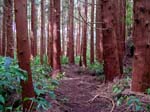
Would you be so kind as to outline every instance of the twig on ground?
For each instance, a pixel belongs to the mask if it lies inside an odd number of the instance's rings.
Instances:
[[[109,99],[107,100],[111,101],[112,105],[111,111],[109,112],[113,112],[115,108],[115,103],[113,99],[106,96],[102,96],[98,94],[99,95],[96,95],[91,99],[86,102],[90,103],[88,102],[93,102],[95,99],[99,97]]]

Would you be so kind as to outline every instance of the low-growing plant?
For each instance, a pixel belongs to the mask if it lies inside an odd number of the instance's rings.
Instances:
[[[68,57],[64,56],[62,56],[61,59],[61,64],[64,65],[68,64]]]
[[[88,64],[88,68],[93,71],[97,73],[95,74],[98,75],[98,76],[103,74],[104,72],[103,67],[103,63],[100,63],[96,61],[94,64]]]
[[[19,68],[19,67],[16,60],[11,59],[13,58],[7,57],[0,57],[0,111],[4,111],[3,112],[10,110],[11,112],[14,108],[14,107],[16,108],[20,106],[18,102],[21,102],[21,95],[20,97],[21,92],[21,88],[20,84],[21,80],[27,80],[27,72]],[[13,95],[13,99],[12,97]]]

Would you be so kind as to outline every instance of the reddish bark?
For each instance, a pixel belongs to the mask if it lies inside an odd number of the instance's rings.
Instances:
[[[32,47],[31,51],[33,56],[35,57],[37,54],[37,11],[36,7],[35,0],[31,0],[31,29],[33,33],[33,36],[32,41],[33,41],[31,45]]]
[[[62,39],[62,48],[61,46],[62,50],[61,55],[64,56],[65,54],[65,34],[64,36],[65,30],[65,26],[63,22],[64,22],[64,14],[62,14],[62,22],[61,27],[62,25],[61,29],[62,27],[62,33],[61,31],[62,35],[61,33]]]
[[[119,57],[118,59],[118,57],[117,44],[115,28],[115,21],[114,14],[115,12],[113,3],[117,0],[102,0],[101,7],[102,18],[103,22],[102,26],[103,30],[103,48],[105,49],[104,52],[103,56],[104,58],[104,69],[105,77],[106,81],[113,81],[114,78],[118,76],[120,76]]]
[[[7,7],[3,7],[3,23],[2,36],[2,56],[5,56],[6,54],[6,45],[7,31],[7,26],[6,28],[7,22]],[[4,5],[6,5],[6,0],[4,1]]]
[[[74,32],[73,34],[74,26],[73,18],[74,14],[74,0],[69,0],[70,4],[69,5],[69,40],[68,44],[69,48],[69,53],[68,51],[69,55],[68,58],[69,56],[69,62],[70,64],[74,64],[75,60],[74,62]]]
[[[101,0],[96,0],[96,59],[101,63],[103,60],[103,44],[102,39],[103,41],[102,30],[102,21],[101,6]]]
[[[91,33],[90,46],[90,63],[93,64],[94,62],[94,10],[95,12],[94,8],[95,0],[92,0],[91,13]]]
[[[13,59],[14,55],[14,44],[13,29],[13,15],[12,17],[13,13],[13,0],[5,0],[6,4],[5,5],[7,8],[7,25],[6,23],[7,31],[7,47],[5,48],[7,48],[6,52],[6,56],[12,57]]]
[[[48,34],[49,34],[48,37],[48,62],[51,67],[53,67],[53,16],[54,14],[53,9],[54,5],[53,7],[53,1],[50,2],[50,7],[49,12],[50,10],[49,16],[49,20],[48,31],[49,29]],[[51,15],[51,16],[50,17],[50,15]]]
[[[45,53],[45,47],[46,49],[45,44],[46,44],[45,41],[45,0],[41,0],[41,38],[40,43],[41,41],[40,46],[40,60],[42,65],[43,63],[43,57]]]
[[[52,25],[53,31],[53,71],[54,69],[53,73],[53,77],[56,77],[61,70],[60,55],[61,57],[61,49],[60,34],[60,0],[53,0],[50,2],[53,2],[53,11],[52,9],[53,13],[53,27]]]
[[[2,27],[0,27],[0,56],[2,56]],[[2,26],[2,17],[0,15],[0,26]]]
[[[133,64],[133,68],[132,85],[132,90],[136,92],[145,92],[146,90],[146,89],[150,88],[150,57],[149,59],[150,53],[150,35],[149,31],[150,25],[150,1],[148,0],[134,0],[134,18],[133,35],[133,39],[135,47],[134,59]]]
[[[28,37],[27,22],[27,0],[14,0],[15,12],[16,31],[17,39],[17,54],[19,65],[20,68],[27,71],[28,75],[28,80],[24,82],[25,81],[21,81],[22,91],[22,99],[27,98],[33,98],[35,96],[34,91],[33,85],[32,82],[32,76],[30,66],[30,52],[29,52],[30,50]],[[25,112],[30,108],[31,102],[32,101],[26,101],[24,102],[23,103],[23,112]]]
[[[82,34],[83,34],[82,39],[82,53],[83,61],[82,66],[86,67],[87,65],[86,55],[87,51],[87,0],[85,0],[84,9],[84,17],[83,15],[84,20]]]
[[[76,42],[76,56],[80,56],[81,54],[81,22],[79,20],[78,28],[78,32]],[[80,8],[79,9],[80,11]]]
[[[116,30],[117,40],[118,51],[119,61],[121,74],[123,74],[123,61],[125,49],[125,13],[126,7],[125,9],[126,3],[124,2],[126,1],[116,0],[115,4],[114,2],[116,13],[114,14],[116,19],[115,30]]]

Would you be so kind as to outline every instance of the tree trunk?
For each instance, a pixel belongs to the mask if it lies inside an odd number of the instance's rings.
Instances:
[[[30,50],[28,37],[27,22],[27,0],[19,1],[21,0],[14,0],[15,6],[15,15],[16,27],[17,43],[17,54],[19,65],[20,68],[27,71],[28,75],[28,80],[24,82],[25,81],[21,81],[22,89],[22,98],[24,101],[24,98],[33,98],[35,96],[34,91],[33,85],[32,82],[32,76],[30,66],[30,52],[29,52]],[[23,103],[23,112],[25,112],[30,108],[31,102],[32,101],[26,101],[24,102]]]
[[[101,5],[101,0],[96,0],[96,58],[98,62],[99,60],[100,64],[103,60],[103,43],[102,40],[103,42],[102,38],[103,40],[102,29],[102,20]]]
[[[6,4],[5,5],[7,8],[7,26],[6,24],[7,30],[7,47],[5,48],[7,48],[6,52],[6,56],[12,57],[13,59],[14,55],[14,44],[13,29],[13,0],[5,0]]]
[[[145,92],[146,90],[146,89],[150,88],[150,57],[149,59],[150,53],[150,35],[149,31],[150,27],[150,1],[148,0],[134,0],[134,20],[133,39],[135,47],[135,49],[133,65],[132,90],[136,92]]]
[[[82,66],[86,67],[87,65],[86,55],[87,51],[87,0],[85,0],[84,9],[84,16],[83,17],[84,21],[83,25],[83,29],[82,32],[83,30],[82,35],[83,33],[82,42],[82,51],[83,61]]]
[[[40,46],[41,44],[40,49],[40,56],[41,64],[43,64],[43,57],[45,53],[45,47],[46,49],[45,44],[46,44],[45,41],[45,0],[41,0],[41,41],[40,39],[41,43]]]
[[[0,56],[2,56],[2,27],[0,27]],[[0,16],[0,26],[2,26],[2,16]]]
[[[31,48],[32,54],[34,57],[37,55],[37,23],[38,25],[37,20],[37,12],[35,0],[31,0],[31,29],[33,33],[33,41],[31,46],[33,46],[32,50]]]
[[[80,56],[81,54],[81,21],[79,21],[78,26],[78,32],[76,42],[76,56]],[[80,12],[80,8],[79,6],[79,10]],[[80,15],[79,18],[80,20]]]
[[[92,0],[91,13],[91,34],[90,47],[90,63],[93,64],[94,62],[94,13],[95,9],[94,11],[95,0]]]
[[[7,7],[3,7],[3,23],[2,36],[2,56],[6,56],[6,46],[8,45],[6,45],[7,31],[7,26],[6,28],[7,22]],[[5,6],[7,2],[5,1],[7,0],[4,0],[4,6]]]
[[[48,31],[49,29],[48,34],[49,34],[48,37],[48,62],[51,67],[53,67],[53,14],[54,16],[53,7],[54,7],[53,4],[54,6],[53,1],[50,1],[50,5],[49,14],[49,20]]]
[[[73,34],[74,26],[73,18],[74,14],[74,0],[69,0],[70,4],[69,5],[69,20],[70,18],[69,23],[69,43],[68,41],[69,49],[69,62],[70,64],[74,64],[74,32]]]
[[[115,15],[116,21],[115,27],[117,38],[118,54],[119,58],[120,70],[121,74],[123,74],[123,61],[125,49],[125,8],[126,10],[125,5],[125,1],[117,0],[116,0],[115,4],[114,2],[116,13],[113,15]]]
[[[61,70],[60,55],[61,57],[61,49],[60,34],[60,0],[52,0],[53,4],[53,11],[52,9],[53,13],[53,27],[52,25],[53,31],[53,77],[55,78]]]
[[[103,48],[105,49],[104,52],[104,69],[105,77],[106,81],[113,81],[114,78],[118,76],[120,76],[119,57],[118,59],[118,57],[117,44],[115,28],[115,22],[114,24],[115,20],[114,15],[115,12],[113,3],[117,0],[102,0],[101,8],[103,24],[102,23],[103,33]]]

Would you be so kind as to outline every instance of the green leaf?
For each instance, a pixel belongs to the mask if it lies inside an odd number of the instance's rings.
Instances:
[[[1,94],[0,96],[0,102],[4,104],[5,104],[5,99]]]
[[[50,91],[49,94],[52,99],[56,99],[56,96],[54,92],[52,91]]]

